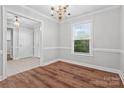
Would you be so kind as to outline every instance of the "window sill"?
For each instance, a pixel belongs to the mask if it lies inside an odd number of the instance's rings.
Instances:
[[[71,54],[75,55],[86,56],[91,56],[92,58],[93,54],[87,53],[82,53],[74,52]]]

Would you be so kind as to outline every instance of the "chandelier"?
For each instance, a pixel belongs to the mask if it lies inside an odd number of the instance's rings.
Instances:
[[[67,13],[67,8],[70,6],[66,5],[55,5],[57,6],[52,6],[51,9],[51,16],[55,16],[58,20],[62,20],[66,14],[67,15],[68,15],[69,17],[70,13]]]
[[[14,26],[17,27],[19,27],[20,24],[18,16],[15,16]]]

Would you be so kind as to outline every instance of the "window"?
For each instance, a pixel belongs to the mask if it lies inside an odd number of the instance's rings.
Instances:
[[[91,28],[92,24],[91,21],[87,21],[85,22],[75,24],[72,26],[73,34],[73,53],[86,54],[92,54],[92,50],[91,52],[92,48],[92,41],[91,43],[92,39],[92,35],[91,37],[92,31],[91,32],[92,28],[91,30],[92,26]]]

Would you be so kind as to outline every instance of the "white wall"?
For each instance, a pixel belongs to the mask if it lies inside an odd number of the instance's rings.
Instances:
[[[57,23],[53,23],[52,21],[48,22],[50,21],[45,21],[49,24],[45,25],[45,30],[43,36],[44,34],[43,42],[44,40],[44,62],[48,62],[52,60],[56,60],[54,59],[58,58],[58,49],[57,49],[53,47],[58,47],[59,38],[58,40],[59,36],[59,24]]]
[[[124,6],[122,6],[121,11],[121,59],[120,68],[124,78]]]
[[[66,48],[60,48],[60,58],[65,59],[77,61],[100,66],[112,68],[119,69],[120,55],[119,51],[118,51],[120,48],[120,8],[115,8],[117,9],[113,9],[104,11],[91,15],[79,17],[66,21],[65,22],[61,24],[60,37],[60,41],[59,46],[64,47]],[[89,19],[93,20],[93,25],[94,39],[93,37],[94,45],[94,54],[93,56],[89,56],[77,55],[71,54],[71,24],[78,22],[80,22],[84,20],[88,20]],[[118,52],[111,52],[111,50],[114,50]],[[103,49],[106,50],[110,50],[108,51],[103,51]]]

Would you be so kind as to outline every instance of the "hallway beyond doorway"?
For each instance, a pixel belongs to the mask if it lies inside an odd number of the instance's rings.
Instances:
[[[14,60],[12,60],[8,61],[7,66],[8,66],[7,69],[8,67],[7,72],[8,76],[10,76],[18,73],[23,72],[27,70],[29,70],[33,68],[38,67],[40,64],[40,58],[34,57],[27,57],[29,58],[25,58]]]

